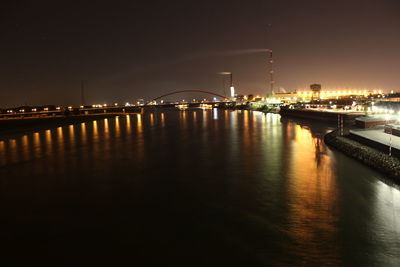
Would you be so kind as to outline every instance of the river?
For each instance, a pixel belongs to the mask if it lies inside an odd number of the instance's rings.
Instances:
[[[323,135],[333,129],[332,126],[282,118],[277,114],[243,111],[189,109],[185,111],[162,109],[155,109],[142,115],[123,116],[41,131],[0,141],[0,233],[3,262],[10,259],[16,266],[294,266],[400,266],[400,191],[380,174],[356,161],[326,146],[323,141]]]

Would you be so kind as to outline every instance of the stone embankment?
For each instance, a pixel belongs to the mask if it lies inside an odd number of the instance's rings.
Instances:
[[[387,154],[378,150],[362,144],[358,142],[348,138],[345,136],[339,136],[337,131],[333,131],[333,132],[326,134],[324,138],[325,143],[341,151],[347,155],[354,158],[371,167],[383,173],[392,179],[398,184],[400,183],[400,162],[399,158],[390,156]]]

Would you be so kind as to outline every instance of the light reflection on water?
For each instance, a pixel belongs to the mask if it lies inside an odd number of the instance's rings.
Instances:
[[[165,126],[165,116],[163,111],[161,114],[161,128],[164,128]]]
[[[193,119],[193,128],[196,128],[197,124],[197,111],[193,111],[192,113]]]
[[[309,246],[309,253],[312,255],[323,255],[332,254],[326,260],[325,265],[337,257],[338,249],[334,246],[324,245],[320,245],[320,240],[335,240],[338,231],[336,223],[335,203],[337,202],[337,188],[335,184],[335,179],[332,167],[332,156],[327,155],[326,147],[323,144],[321,137],[313,137],[310,130],[299,125],[294,125],[294,141],[286,149],[289,177],[289,192],[288,196],[289,214],[288,232],[293,239],[298,241],[295,246]]]
[[[119,137],[120,135],[121,130],[120,129],[120,121],[119,116],[116,116],[115,119],[115,133],[116,137]]]
[[[130,115],[126,115],[126,128],[128,137],[130,134],[131,136],[132,130],[131,123],[131,119]]]
[[[142,125],[142,118],[141,114],[137,114],[137,131],[138,133],[142,133],[143,132]]]
[[[23,159],[24,161],[29,160],[29,157],[31,153],[30,152],[30,147],[28,141],[28,136],[25,135],[21,137],[22,140],[21,144],[22,142],[21,146],[27,148],[22,150],[23,152]]]
[[[218,120],[218,109],[217,108],[213,108],[213,118],[214,120]]]
[[[154,114],[152,113],[149,114],[150,118],[150,124],[153,128],[155,122],[154,121]]]
[[[80,124],[81,130],[81,140],[82,144],[85,144],[86,142],[87,137],[86,130],[86,123],[82,123]]]
[[[0,141],[0,164],[1,164],[0,166],[2,166],[6,164],[5,146],[5,145],[4,141]]]
[[[301,262],[305,265],[342,265],[355,266],[378,265],[395,266],[399,264],[400,234],[400,191],[382,182],[380,175],[343,155],[326,147],[322,137],[328,130],[327,126],[280,118],[279,115],[248,111],[212,110],[159,111],[143,115],[118,117],[56,128],[0,141],[0,175],[3,183],[0,190],[6,217],[9,208],[30,210],[32,214],[38,209],[48,217],[54,216],[46,203],[57,202],[60,209],[77,205],[86,213],[85,207],[98,206],[120,223],[118,231],[134,231],[136,220],[141,217],[140,226],[146,225],[161,236],[166,235],[153,216],[147,221],[147,208],[151,207],[153,213],[168,214],[173,230],[183,229],[191,239],[202,239],[205,243],[221,241],[222,251],[232,252],[222,244],[230,243],[235,249],[235,253],[243,252],[252,261],[282,265]],[[131,220],[128,213],[113,210],[122,204],[134,207],[141,213]],[[188,223],[182,223],[187,217],[196,219],[196,230]],[[37,220],[33,215],[21,215],[14,220]],[[25,201],[15,202],[21,195]],[[46,224],[46,218],[38,221]],[[87,195],[88,199],[76,196]]]

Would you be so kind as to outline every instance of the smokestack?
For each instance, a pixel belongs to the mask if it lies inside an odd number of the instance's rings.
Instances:
[[[274,83],[275,83],[274,79],[273,60],[272,50],[270,48],[269,53],[269,60],[270,72],[269,70],[270,74],[270,90],[272,96],[274,93]]]
[[[85,102],[84,89],[84,83],[82,79],[81,84],[81,105],[84,106],[85,106]]]
[[[235,90],[233,84],[233,75],[234,74],[230,73],[230,87],[231,97],[234,98],[235,96]]]

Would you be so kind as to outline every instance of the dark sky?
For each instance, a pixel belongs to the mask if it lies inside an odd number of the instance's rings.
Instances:
[[[222,71],[233,71],[236,89],[241,93],[266,94],[268,87],[267,53],[237,53],[232,51],[267,48],[274,49],[276,85],[289,91],[306,87],[311,83],[317,82],[327,87],[381,88],[389,90],[400,90],[400,4],[396,1],[324,1],[205,1],[85,1],[14,1],[0,6],[0,106],[10,106],[26,104],[80,104],[80,80],[85,81],[87,103],[132,101],[142,97],[149,99],[170,91],[188,89],[210,90],[218,93],[222,92],[222,77],[215,73]]]

